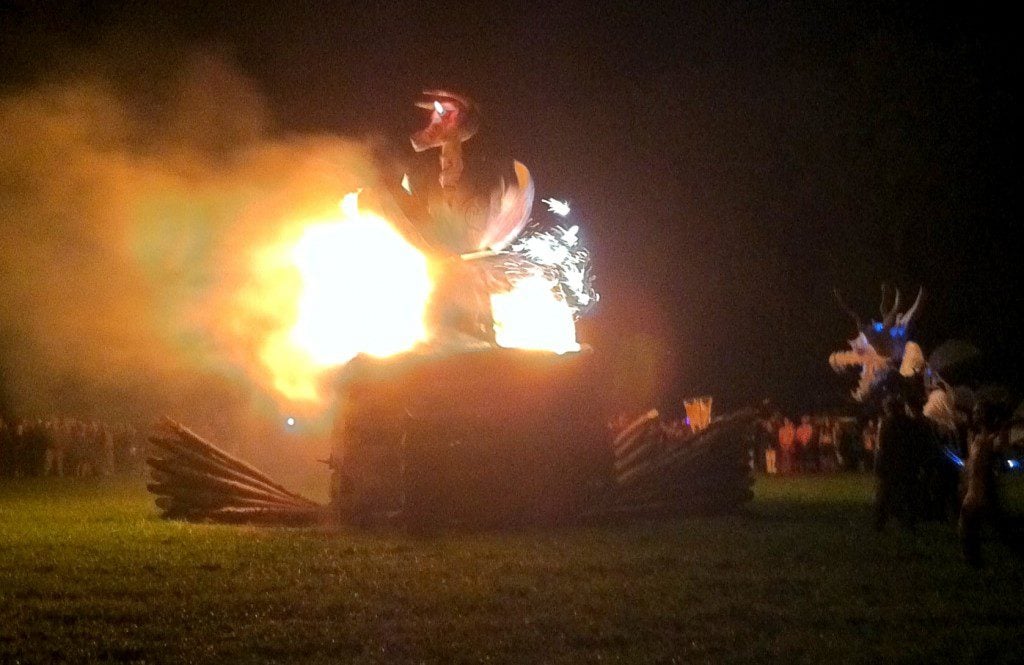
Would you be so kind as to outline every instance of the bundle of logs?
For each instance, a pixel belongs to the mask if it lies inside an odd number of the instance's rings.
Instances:
[[[151,438],[156,452],[149,460],[154,481],[149,487],[165,517],[228,522],[307,524],[323,519],[342,524],[398,524],[412,529],[556,524],[630,516],[732,510],[751,498],[752,475],[747,462],[748,435],[754,420],[753,412],[740,412],[714,422],[703,431],[682,436],[666,436],[653,410],[614,437],[608,432],[607,383],[589,353],[559,355],[507,349],[490,349],[447,356],[411,356],[379,360],[360,357],[353,361],[339,387],[338,415],[333,437],[331,503],[322,507],[281,487],[265,475],[170,420]]]
[[[153,444],[152,453],[148,458],[152,480],[146,487],[156,496],[156,504],[164,517],[194,520],[207,520],[230,523],[309,524],[318,521],[324,514],[323,507],[282,487],[257,469],[206,441],[185,427],[169,419],[164,419],[149,440]]]
[[[756,419],[756,412],[750,409],[736,412],[710,423],[705,429],[695,432],[678,433],[664,430],[661,425],[658,412],[653,409],[635,420],[618,434],[613,441],[616,493],[613,510],[622,513],[722,512],[732,510],[752,499],[753,476],[747,459],[750,443],[750,433]]]

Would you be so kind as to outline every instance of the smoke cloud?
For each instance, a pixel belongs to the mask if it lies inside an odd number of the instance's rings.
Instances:
[[[96,74],[9,91],[0,100],[0,304],[0,410],[10,416],[44,417],[53,414],[146,421],[167,413],[215,436],[246,437],[257,424],[280,416],[256,369],[257,340],[263,324],[257,311],[239,306],[253,269],[253,249],[273,240],[284,220],[359,187],[373,187],[377,178],[371,151],[364,143],[328,136],[274,137],[265,104],[255,86],[218,56],[192,55],[171,75],[133,85]]]

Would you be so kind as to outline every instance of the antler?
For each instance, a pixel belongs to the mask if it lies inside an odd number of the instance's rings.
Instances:
[[[919,291],[913,305],[903,314],[897,316],[896,321],[898,325],[907,326],[915,315],[923,297],[923,287],[919,287]]]
[[[882,287],[882,298],[879,309],[880,313],[882,317],[881,321],[885,327],[889,327],[893,325],[896,320],[901,298],[900,293],[898,288],[894,289],[894,298],[891,306],[887,307],[886,302],[888,300],[889,286],[883,282]]]
[[[888,327],[893,325],[896,320],[901,300],[900,290],[896,287],[894,300],[892,305],[888,312],[884,315],[883,324]]]
[[[858,314],[850,307],[846,303],[843,299],[838,288],[833,288],[833,294],[839,305],[854,321],[857,329],[860,330],[862,326],[862,323]]]

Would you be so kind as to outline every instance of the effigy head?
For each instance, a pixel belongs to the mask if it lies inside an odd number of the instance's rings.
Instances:
[[[833,353],[829,359],[830,366],[838,372],[855,367],[861,368],[860,380],[852,395],[856,400],[862,401],[896,369],[904,377],[918,375],[924,368],[924,359],[920,347],[908,338],[910,326],[918,311],[924,291],[920,288],[914,303],[904,312],[900,312],[901,299],[899,290],[895,289],[891,304],[887,304],[889,295],[887,286],[883,285],[880,308],[881,320],[872,319],[865,325],[858,314],[845,303],[837,289],[834,293],[841,307],[851,316],[857,328],[857,335],[848,342],[850,349]]]
[[[479,126],[479,121],[476,106],[470,99],[458,94],[439,90],[425,91],[415,106],[431,111],[428,126],[411,136],[412,147],[418,152],[464,142],[475,134]]]

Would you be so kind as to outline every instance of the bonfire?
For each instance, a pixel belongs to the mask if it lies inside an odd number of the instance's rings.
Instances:
[[[597,302],[589,258],[567,201],[545,198],[547,224],[533,219],[535,186],[527,166],[514,161],[511,184],[500,183],[486,198],[476,197],[463,186],[462,145],[478,128],[477,106],[463,95],[429,90],[417,104],[429,113],[427,126],[411,138],[415,151],[440,150],[440,173],[435,183],[413,183],[407,174],[387,208],[391,216],[362,208],[359,191],[343,197],[334,218],[314,220],[273,259],[289,261],[300,278],[286,308],[291,317],[265,341],[261,355],[275,388],[294,401],[321,401],[329,391],[335,403],[331,503],[323,507],[283,488],[266,475],[168,419],[151,439],[158,453],[150,460],[157,503],[166,517],[273,523],[303,523],[325,519],[350,523],[396,522],[408,525],[481,525],[561,522],[608,515],[735,507],[750,498],[744,436],[753,416],[748,411],[710,424],[710,413],[690,436],[665,438],[646,416],[617,434],[605,427],[613,411],[598,355],[578,342],[575,322]]]

